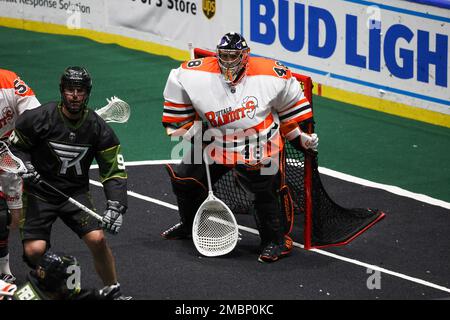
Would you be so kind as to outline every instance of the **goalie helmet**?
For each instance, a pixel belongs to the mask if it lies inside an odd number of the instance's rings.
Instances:
[[[244,38],[239,33],[231,32],[224,35],[217,46],[217,55],[220,68],[226,82],[231,85],[238,83],[243,77],[248,64],[250,48],[248,46]]]
[[[69,287],[68,282],[69,276],[73,273],[72,270],[67,270],[72,266],[79,266],[76,258],[68,255],[61,255],[47,251],[40,259],[35,270],[32,274],[37,280],[39,284],[39,288],[49,292],[63,294],[69,294],[79,289],[79,284],[76,283]]]
[[[89,73],[85,68],[77,66],[73,66],[65,69],[61,77],[60,82],[60,88],[61,98],[63,103],[66,107],[69,112],[74,113],[78,113],[84,109],[87,105],[92,87],[92,81],[91,77]],[[79,105],[74,104],[70,102],[67,98],[65,94],[65,90],[69,89],[73,89],[75,88],[82,88],[86,90],[86,95]]]

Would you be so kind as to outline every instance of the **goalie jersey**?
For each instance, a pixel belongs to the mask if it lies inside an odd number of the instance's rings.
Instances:
[[[39,109],[28,110],[17,120],[15,129],[10,138],[12,145],[12,151],[24,161],[31,161],[37,172],[41,175],[42,179],[70,196],[87,192],[89,188],[89,169],[94,158],[97,160],[101,181],[104,187],[106,199],[118,201],[127,207],[126,184],[126,173],[123,158],[120,152],[121,147],[118,138],[110,127],[93,111],[86,108],[81,119],[74,123],[70,122],[62,113],[61,106],[54,102],[42,105]],[[58,200],[58,196],[38,184],[26,183],[25,186],[30,192],[40,194],[46,198]]]
[[[210,134],[214,137],[211,142],[214,152],[211,154],[216,162],[225,164],[248,163],[256,163],[281,151],[283,147],[283,140],[282,136],[292,140],[300,135],[300,128],[298,124],[312,118],[313,114],[309,101],[305,98],[299,82],[292,75],[289,69],[277,61],[256,57],[250,57],[245,75],[236,86],[230,88],[223,78],[216,57],[201,58],[185,62],[177,69],[172,70],[168,78],[164,92],[164,111],[162,121],[169,135],[182,135],[188,129],[192,130],[194,121],[201,119],[208,127],[216,129]],[[209,139],[205,134],[204,138]]]

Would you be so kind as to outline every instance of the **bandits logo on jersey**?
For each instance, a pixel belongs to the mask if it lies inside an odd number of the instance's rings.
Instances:
[[[210,111],[205,113],[205,116],[209,122],[212,127],[219,127],[242,119],[246,117],[253,119],[255,115],[258,105],[258,101],[256,97],[252,96],[248,96],[244,98],[240,107],[235,109],[231,108],[224,109],[217,112]]]

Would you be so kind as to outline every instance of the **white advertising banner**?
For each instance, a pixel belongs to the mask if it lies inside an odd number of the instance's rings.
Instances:
[[[187,49],[187,44],[191,42],[198,46],[203,45],[217,43],[221,35],[231,29],[239,29],[239,19],[230,20],[225,12],[239,12],[239,1],[192,0],[188,1],[182,0],[108,0],[106,3],[108,15],[108,22],[111,27],[119,27],[125,30],[132,31],[139,31],[148,36],[148,38],[155,39],[160,43],[182,49]]]
[[[83,28],[95,30],[100,28],[105,23],[104,4],[104,0],[80,0],[76,1],[64,0],[0,0],[0,16],[15,18],[62,25],[70,29],[78,29]]]

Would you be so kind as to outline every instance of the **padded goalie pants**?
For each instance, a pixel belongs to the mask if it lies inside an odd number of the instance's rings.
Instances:
[[[279,187],[280,189],[280,175],[279,171],[269,175],[261,174],[261,169],[257,169],[243,165],[236,165],[234,169],[241,185],[247,192],[253,200],[255,220],[261,237],[261,244],[264,246],[271,242],[282,244],[284,243],[284,236],[288,231],[286,216],[280,206]],[[192,164],[183,162],[178,165],[167,165],[167,169],[171,179],[173,191],[177,198],[177,200],[181,222],[190,230],[197,210],[206,198],[208,193],[206,170],[204,164]],[[209,165],[212,186],[225,174],[234,168],[215,163]]]

